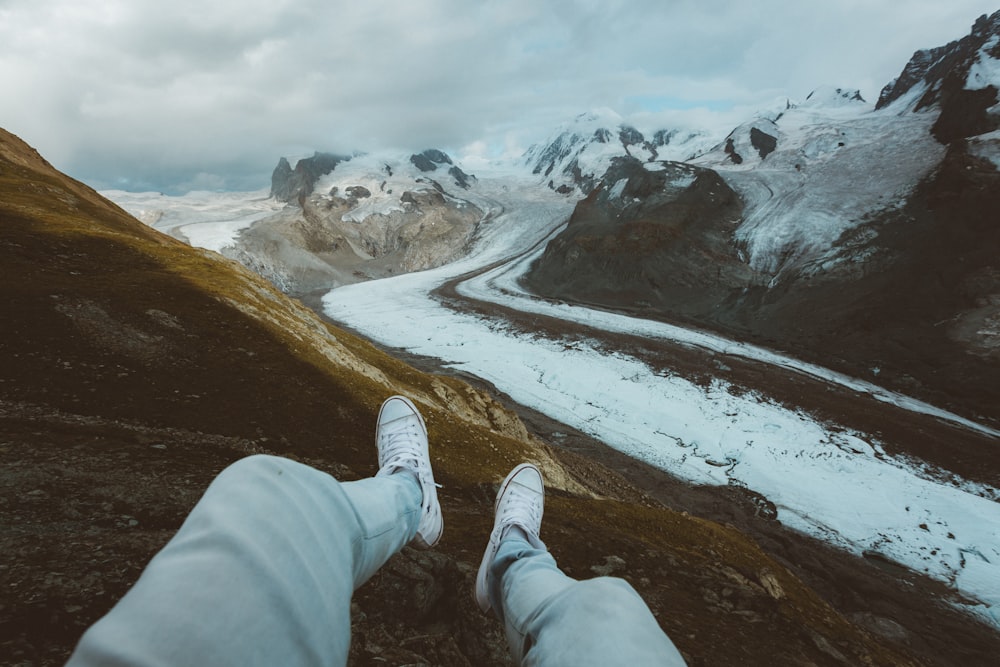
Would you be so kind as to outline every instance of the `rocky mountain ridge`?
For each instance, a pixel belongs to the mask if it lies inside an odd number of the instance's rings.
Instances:
[[[293,171],[286,158],[281,158],[272,176],[271,196],[289,204],[283,211],[260,220],[241,233],[234,243],[223,249],[223,253],[265,277],[288,294],[301,295],[372,278],[436,267],[461,256],[483,212],[461,195],[476,183],[475,176],[465,173],[447,154],[433,148],[411,156],[357,154],[347,157],[322,152],[298,161]]]
[[[724,140],[687,163],[714,170],[742,201],[742,217],[736,222],[708,215],[697,224],[685,224],[667,207],[652,214],[638,202],[608,210],[599,232],[578,235],[573,220],[538,262],[526,282],[539,294],[637,311],[651,317],[675,318],[773,346],[861,377],[869,377],[993,423],[1000,421],[1000,388],[995,381],[1000,365],[1000,264],[1000,231],[994,223],[1000,206],[1000,105],[996,104],[1000,75],[1000,14],[978,19],[969,36],[944,47],[918,52],[897,80],[884,88],[877,110],[870,110],[855,90],[825,89],[803,103],[741,125]],[[640,257],[675,257],[671,261],[649,262],[642,285],[611,267],[628,228],[639,224],[687,230],[643,245]],[[594,205],[622,188],[620,167],[609,163],[615,156],[605,154],[605,170],[574,215],[594,230]],[[700,271],[693,262],[702,239],[712,237],[721,254],[705,255]],[[742,272],[729,271],[734,255],[747,265]],[[701,208],[712,207],[711,191],[704,192]],[[586,256],[587,262],[567,262],[565,258]],[[682,296],[683,285],[699,285]]]
[[[629,157],[644,161],[690,159],[699,154],[711,140],[707,133],[700,131],[684,131],[673,129],[658,130],[648,139],[636,128],[625,123],[618,113],[605,109],[581,114],[570,123],[559,129],[553,138],[530,147],[522,158],[525,165],[551,188],[565,194],[578,192],[585,196],[595,188],[615,157]]]

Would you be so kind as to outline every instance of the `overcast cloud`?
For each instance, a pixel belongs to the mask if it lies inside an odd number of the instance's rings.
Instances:
[[[0,126],[24,138],[59,168],[99,188],[180,190],[266,187],[277,157],[310,155],[314,149],[338,151],[440,147],[457,156],[519,152],[583,110],[606,106],[645,125],[701,122],[709,111],[751,110],[784,96],[799,100],[820,84],[859,88],[870,102],[917,49],[941,45],[966,35],[977,16],[997,10],[996,0],[828,0],[824,2],[779,0],[364,0],[0,0]]]

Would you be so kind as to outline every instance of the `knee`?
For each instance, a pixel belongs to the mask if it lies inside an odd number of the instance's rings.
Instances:
[[[282,474],[283,470],[292,462],[288,459],[272,455],[256,454],[238,460],[227,467],[219,474],[212,484],[216,485],[220,484],[229,485],[250,481],[258,481]]]
[[[584,613],[592,613],[604,616],[611,610],[630,608],[638,604],[645,606],[640,596],[630,584],[623,579],[615,577],[598,577],[592,579],[579,581],[576,585],[571,588],[564,603],[572,606]]]
[[[292,460],[279,456],[274,456],[270,454],[252,454],[230,464],[225,470],[230,470],[234,469],[239,470],[273,470],[277,467]]]
[[[289,460],[281,457],[263,454],[254,454],[238,460],[227,467],[223,472],[223,474],[231,472],[241,473],[245,473],[269,471],[280,469],[281,465]]]

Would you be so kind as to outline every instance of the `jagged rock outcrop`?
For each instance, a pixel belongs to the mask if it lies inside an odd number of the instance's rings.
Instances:
[[[423,172],[431,172],[436,170],[439,165],[452,164],[452,160],[444,152],[434,149],[429,149],[418,154],[414,154],[410,156],[411,163]]]
[[[595,188],[613,159],[620,157],[631,157],[644,162],[659,159],[684,159],[689,158],[709,148],[710,144],[703,133],[665,129],[656,131],[652,139],[648,139],[636,128],[626,124],[619,115],[608,110],[598,110],[577,116],[572,123],[565,126],[552,138],[529,148],[524,157],[525,164],[551,188],[566,195],[574,191],[587,195]]]
[[[1000,424],[1000,260],[1000,228],[995,223],[1000,206],[1000,108],[1000,14],[978,19],[970,35],[944,47],[918,52],[898,80],[885,88],[875,114],[855,91],[847,88],[819,88],[804,102],[743,124],[694,163],[714,169],[745,203],[742,222],[724,226],[728,209],[713,209],[704,189],[698,206],[724,213],[716,219],[702,215],[700,224],[677,224],[684,208],[664,206],[630,184],[616,193],[630,193],[617,205],[609,205],[614,184],[621,182],[621,165],[609,169],[592,195],[580,203],[567,230],[550,244],[527,280],[541,294],[688,320],[769,345],[925,399],[978,419]],[[652,234],[634,235],[636,262],[623,259],[621,232],[641,224],[643,229],[674,232],[669,244]],[[697,192],[692,188],[677,199],[690,203]]]
[[[1000,59],[1000,10],[989,16],[983,15],[975,22],[969,35],[941,47],[917,51],[904,68],[899,77],[885,86],[881,92],[877,108],[885,108],[904,97],[911,98],[905,110],[922,111],[931,108],[939,108],[940,114],[933,128],[934,135],[943,143],[991,132],[1000,128],[1000,111],[997,107],[999,78],[996,61]]]
[[[297,205],[258,222],[242,233],[234,246],[225,249],[223,253],[262,275],[288,294],[302,295],[368,279],[436,267],[462,255],[483,212],[457,195],[475,185],[475,177],[467,174],[444,153],[431,148],[404,161],[395,156],[356,155],[348,161],[329,154],[316,154],[288,177],[284,158],[278,168],[284,176],[276,177],[282,192],[291,192]],[[452,180],[430,178],[444,170]]]
[[[448,165],[447,172],[452,178],[454,184],[464,189],[468,189],[475,180],[475,177],[465,173],[461,168],[454,164],[450,157],[442,151],[435,149],[428,149],[418,154],[410,155],[410,162],[422,172],[435,172],[439,167],[443,168]]]
[[[350,159],[350,157],[328,153],[315,152],[312,157],[298,160],[294,169],[285,157],[281,157],[272,174],[272,182],[270,196],[282,201],[291,203],[298,202],[313,191],[316,181],[322,176],[328,174],[341,162]]]

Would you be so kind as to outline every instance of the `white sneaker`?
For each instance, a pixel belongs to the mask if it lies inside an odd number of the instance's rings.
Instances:
[[[479,607],[486,613],[492,606],[489,599],[490,569],[501,543],[510,527],[517,526],[524,532],[532,546],[541,549],[547,548],[539,537],[544,506],[544,485],[542,475],[538,468],[531,464],[525,463],[517,466],[510,472],[501,485],[495,503],[495,522],[478,573],[474,594]]]
[[[426,426],[418,410],[410,400],[401,396],[392,396],[381,405],[376,428],[376,442],[378,449],[379,470],[375,477],[385,476],[404,471],[412,473],[420,483],[422,494],[421,516],[414,542],[419,547],[430,548],[440,540],[443,530],[443,519],[437,496],[437,486],[434,481],[430,461]]]

